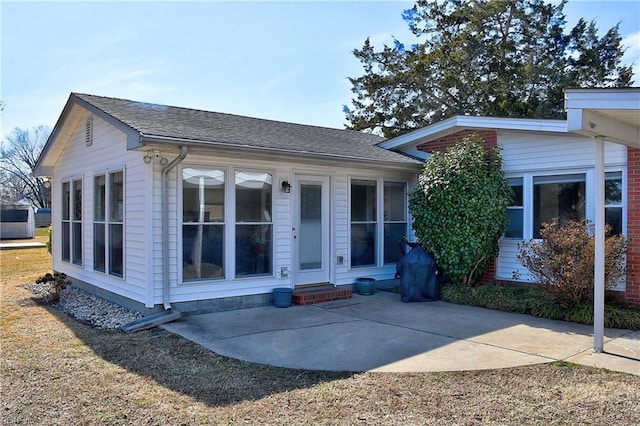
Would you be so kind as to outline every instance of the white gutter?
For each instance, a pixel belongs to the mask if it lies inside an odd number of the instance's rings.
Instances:
[[[161,209],[162,231],[163,288],[163,301],[165,310],[171,310],[170,299],[169,260],[169,227],[168,210],[169,206],[168,181],[168,175],[171,170],[175,168],[178,164],[184,160],[188,152],[188,148],[182,145],[180,154],[166,166],[162,170],[161,188],[162,196]]]

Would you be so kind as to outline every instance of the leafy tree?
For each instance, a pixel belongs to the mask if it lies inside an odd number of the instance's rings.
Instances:
[[[632,85],[632,67],[620,65],[624,51],[618,26],[611,28],[602,38],[598,37],[596,23],[581,20],[565,35],[564,1],[554,5],[541,0],[420,0],[402,15],[418,42],[408,48],[396,39],[393,45],[376,50],[368,38],[362,48],[353,52],[363,65],[364,75],[349,79],[355,96],[352,100],[353,109],[345,108],[349,128],[379,133],[392,137],[458,114],[540,118],[563,118],[563,89],[567,87],[618,87]]]
[[[507,223],[507,207],[513,194],[505,179],[502,169],[502,158],[498,148],[489,151],[482,146],[482,138],[475,133],[443,152],[436,152],[426,161],[416,187],[409,197],[409,208],[414,220],[412,226],[426,250],[433,254],[437,264],[452,280],[470,285],[484,273],[489,264],[498,253],[498,241],[504,233]]]
[[[17,201],[21,199],[27,199],[36,207],[49,207],[49,198],[45,196],[44,179],[32,176],[38,158],[50,133],[49,129],[44,126],[36,126],[32,130],[16,128],[10,133],[0,148],[0,183],[2,187],[2,197],[4,201]]]

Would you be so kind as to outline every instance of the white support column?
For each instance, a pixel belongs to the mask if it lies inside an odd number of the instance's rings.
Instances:
[[[604,263],[605,265],[605,211],[604,204],[605,200],[604,145],[604,137],[598,137],[594,138],[595,146],[594,192],[595,215],[594,237],[595,245],[594,274],[594,352],[599,353],[603,352],[604,338],[604,308],[605,278]]]

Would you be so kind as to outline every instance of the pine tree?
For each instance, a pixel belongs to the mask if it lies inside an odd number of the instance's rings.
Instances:
[[[403,17],[419,42],[409,47],[395,39],[393,46],[384,45],[382,50],[376,50],[368,38],[362,48],[353,52],[363,65],[364,75],[349,79],[355,96],[352,100],[353,109],[345,108],[350,129],[380,133],[387,137],[392,137],[458,114],[510,117],[564,118],[563,89],[567,87],[624,87],[632,84],[632,67],[620,65],[624,51],[617,25],[599,39],[595,23],[582,20],[569,32],[565,34],[564,2],[554,5],[538,0],[423,0],[404,12]]]

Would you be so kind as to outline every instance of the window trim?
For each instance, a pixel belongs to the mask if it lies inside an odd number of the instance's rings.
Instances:
[[[386,224],[396,224],[401,223],[405,224],[405,235],[409,235],[411,222],[408,207],[409,181],[400,177],[377,177],[358,175],[349,175],[347,180],[348,190],[347,206],[348,204],[347,215],[348,233],[347,237],[348,243],[348,269],[352,271],[366,270],[366,269],[387,267],[396,264],[393,262],[389,263],[385,263],[385,243],[384,228]],[[372,221],[352,221],[352,210],[351,206],[352,198],[352,182],[356,180],[372,181],[376,183],[376,223],[375,263],[369,265],[353,266],[351,262],[352,245],[351,230],[353,224],[358,224],[375,223]],[[404,214],[406,221],[386,221],[384,217],[384,193],[385,183],[404,183],[405,209]]]
[[[180,262],[178,269],[178,286],[185,286],[220,284],[228,283],[232,281],[252,281],[276,278],[276,237],[277,209],[275,204],[278,199],[276,193],[278,189],[276,184],[279,173],[273,168],[262,168],[254,166],[231,166],[214,163],[190,162],[180,164],[177,174],[177,216],[178,258]],[[183,211],[184,200],[183,195],[183,172],[184,168],[200,168],[223,171],[225,176],[224,210],[223,251],[224,255],[223,278],[208,278],[185,281],[181,264],[183,256],[183,250],[182,246],[184,237],[182,227],[184,222]],[[252,172],[269,174],[272,178],[271,205],[271,274],[262,274],[237,276],[235,268],[236,248],[236,208],[236,185],[235,180],[236,172]],[[239,224],[258,224],[258,222],[242,222]]]
[[[559,170],[555,169],[539,171],[530,171],[519,173],[505,173],[505,179],[514,179],[521,178],[523,182],[523,238],[511,237],[502,237],[503,240],[515,242],[529,240],[533,238],[533,218],[534,214],[533,210],[534,206],[533,200],[534,192],[534,178],[539,177],[585,174],[585,192],[586,196],[585,213],[585,217],[589,220],[593,221],[593,217],[595,213],[595,201],[593,198],[593,168],[574,168]],[[605,173],[613,173],[617,172],[621,173],[622,185],[622,201],[620,205],[605,205],[605,207],[622,207],[622,234],[626,236],[627,228],[627,170],[626,166],[618,165],[605,166]]]
[[[70,265],[83,268],[85,263],[84,254],[84,211],[86,210],[84,204],[84,176],[68,177],[61,181],[61,192],[62,206],[60,222],[61,230],[60,248],[61,254],[61,261]],[[75,215],[75,207],[76,197],[75,190],[78,183],[80,191],[80,215],[78,220]],[[65,238],[68,243],[69,251],[68,258],[64,258],[64,246]],[[75,233],[78,228],[80,233],[79,240],[80,248],[75,245],[76,237]],[[69,196],[68,200],[64,200],[65,188],[68,184]],[[76,249],[79,249],[80,260],[76,262]],[[64,223],[68,224],[68,232],[63,231]],[[65,219],[65,206],[68,217]]]
[[[97,172],[93,175],[92,184],[93,214],[91,218],[92,234],[93,238],[92,243],[92,254],[93,272],[99,273],[120,280],[126,280],[126,248],[125,239],[126,217],[126,173],[124,167],[118,167]],[[120,225],[122,228],[122,274],[114,273],[112,269],[111,257],[112,225]],[[112,204],[112,190],[113,184],[112,175],[117,173],[122,173],[122,209],[121,220],[112,220],[111,216]],[[96,241],[95,224],[101,224],[104,228],[104,271],[96,269],[95,256]],[[104,216],[102,220],[96,220],[96,207],[97,197],[95,184],[98,177],[105,177],[104,204]]]

